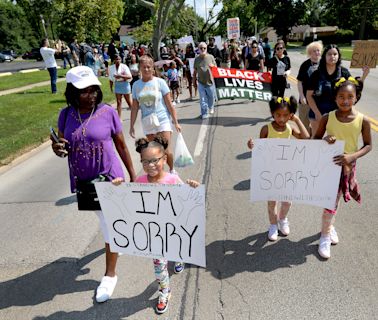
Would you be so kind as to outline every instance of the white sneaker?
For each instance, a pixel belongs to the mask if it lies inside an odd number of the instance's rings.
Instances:
[[[180,104],[180,99],[178,99],[176,100],[177,104]]]
[[[172,103],[173,106],[176,106],[176,102],[174,100]]]
[[[329,259],[331,256],[330,247],[331,249],[331,239],[330,235],[326,235],[328,236],[321,236],[319,241],[319,245],[318,252],[321,257],[327,259]]]
[[[289,222],[287,218],[280,220],[278,220],[278,228],[281,233],[285,236],[289,235],[290,231],[289,224]]]
[[[271,241],[276,241],[278,238],[278,228],[276,224],[271,224],[268,231],[268,239]]]
[[[331,244],[334,245],[338,244],[339,242],[339,238],[337,233],[334,227],[332,227],[331,230],[330,234]]]
[[[106,276],[105,275],[102,279],[100,284],[97,289],[96,296],[96,300],[99,304],[100,303],[107,301],[111,296],[115,288],[117,281],[117,276],[112,277]]]
[[[209,109],[209,113],[212,114],[214,114],[214,108],[210,108],[212,109]]]

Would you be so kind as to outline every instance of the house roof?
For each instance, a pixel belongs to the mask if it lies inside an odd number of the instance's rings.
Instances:
[[[119,30],[118,33],[119,36],[125,36],[127,35],[135,29],[134,27],[131,27],[131,25],[121,25]]]
[[[311,27],[308,25],[299,25],[297,26],[293,26],[291,29],[291,33],[295,34],[296,33],[302,33],[306,32],[307,29]]]
[[[338,27],[336,26],[326,26],[322,27],[316,27],[316,33],[327,32],[334,32],[338,30]]]
[[[266,27],[259,31],[260,35],[261,34],[267,33],[273,30],[274,32],[274,28],[272,27]]]

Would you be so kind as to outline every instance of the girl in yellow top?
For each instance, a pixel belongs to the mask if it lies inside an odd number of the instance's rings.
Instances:
[[[338,193],[334,210],[325,209],[323,210],[321,234],[318,251],[321,257],[326,259],[330,258],[330,250],[331,244],[336,244],[340,241],[333,225],[339,201],[342,194],[346,202],[353,198],[360,203],[361,199],[358,185],[355,176],[356,160],[366,154],[372,149],[372,145],[370,123],[365,116],[354,109],[353,105],[359,101],[363,87],[363,82],[358,78],[349,77],[348,79],[342,78],[338,79],[334,84],[334,93],[335,99],[338,109],[329,113],[324,115],[321,119],[320,124],[316,133],[314,139],[323,139],[331,144],[338,140],[345,140],[344,154],[334,157],[334,163],[338,165],[342,166],[342,171]],[[358,138],[362,134],[363,145],[360,149],[358,146]],[[323,138],[326,131],[327,135]]]
[[[310,136],[302,122],[295,114],[297,109],[297,100],[292,96],[289,98],[273,97],[269,103],[271,113],[274,120],[270,123],[262,127],[260,133],[260,138],[277,138],[290,139],[292,135],[298,139],[309,139]],[[287,236],[290,232],[289,223],[287,217],[288,212],[291,206],[291,202],[286,202],[268,201],[268,210],[270,225],[268,232],[268,239],[275,242],[278,238],[278,229],[282,235]],[[254,144],[252,138],[250,138],[247,144],[250,149],[252,149]],[[291,127],[287,121],[292,120],[296,125],[296,127]],[[277,208],[280,203],[280,209]]]

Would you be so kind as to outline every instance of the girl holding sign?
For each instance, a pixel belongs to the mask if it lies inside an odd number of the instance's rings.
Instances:
[[[327,259],[331,257],[330,250],[331,244],[336,244],[340,241],[333,225],[341,195],[347,203],[352,197],[360,204],[361,198],[359,188],[356,178],[356,160],[371,151],[372,145],[370,123],[368,119],[362,114],[355,110],[353,106],[359,101],[363,87],[362,79],[350,77],[346,80],[343,76],[335,82],[333,86],[334,96],[338,109],[323,116],[320,121],[318,129],[315,135],[314,139],[323,139],[331,144],[338,140],[345,140],[344,154],[334,157],[334,163],[343,167],[342,169],[339,188],[334,209],[324,209],[322,219],[322,225],[321,234],[318,251],[321,257]],[[362,147],[358,149],[358,140],[360,135],[362,135],[363,143]],[[326,131],[327,135],[323,138]]]
[[[164,171],[164,166],[167,162],[167,156],[168,140],[161,134],[157,134],[151,142],[146,138],[141,138],[136,141],[136,150],[141,156],[141,163],[146,174],[139,177],[134,182],[143,183],[174,184],[181,184],[183,183],[177,174],[172,174]],[[158,301],[155,309],[157,313],[161,314],[167,311],[171,292],[169,280],[168,265],[168,260],[164,259],[153,259],[155,275],[159,284]],[[176,262],[174,268],[174,273],[181,273],[184,269],[184,263]],[[200,184],[196,181],[188,179],[186,182],[193,188],[198,187]],[[123,179],[118,180],[120,181],[113,180],[112,182],[116,185],[122,183]]]
[[[300,119],[295,115],[297,108],[297,101],[292,95],[290,98],[286,97],[273,97],[269,103],[271,113],[274,119],[270,124],[262,126],[260,133],[260,138],[277,138],[290,139],[292,135],[298,139],[308,139],[310,136]],[[268,232],[268,239],[275,242],[278,238],[278,231],[282,232],[282,235],[287,236],[290,232],[289,223],[287,217],[288,212],[291,206],[291,202],[286,202],[268,201],[268,210],[270,226]],[[249,139],[247,144],[250,149],[254,147],[253,138]],[[288,120],[292,120],[298,128],[292,127],[288,124]],[[280,209],[277,208],[280,203]]]

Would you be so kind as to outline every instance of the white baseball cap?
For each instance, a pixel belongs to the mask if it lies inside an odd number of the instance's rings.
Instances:
[[[78,66],[69,70],[66,75],[66,81],[67,83],[71,83],[78,89],[83,89],[93,85],[101,85],[100,81],[98,79],[95,75],[92,69],[86,66]]]

